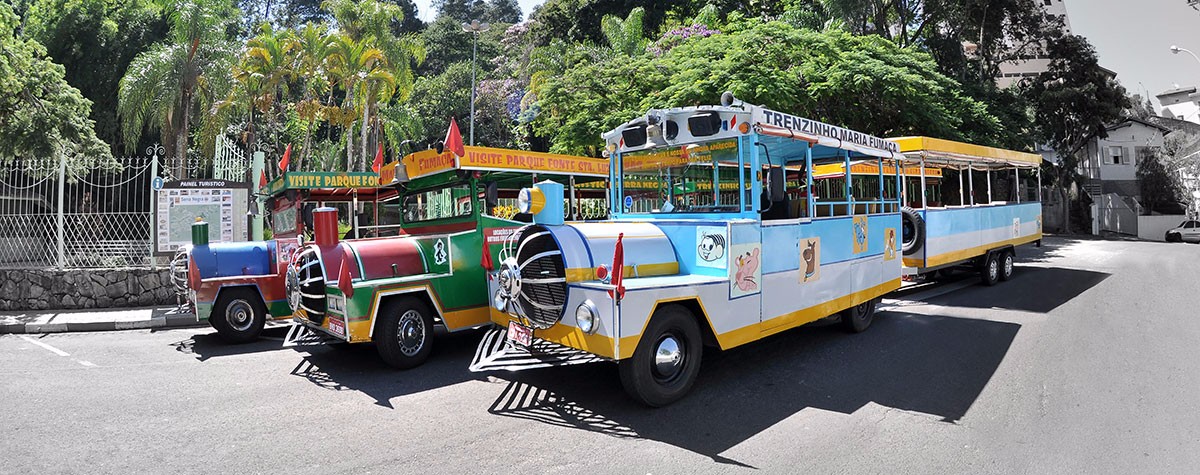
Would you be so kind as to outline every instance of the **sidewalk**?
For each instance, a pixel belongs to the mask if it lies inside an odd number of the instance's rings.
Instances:
[[[161,307],[106,309],[72,310],[55,310],[0,312],[0,334],[83,332],[159,328],[172,328],[206,326],[206,322],[197,322],[194,315],[189,312],[181,312],[177,306],[159,306]]]

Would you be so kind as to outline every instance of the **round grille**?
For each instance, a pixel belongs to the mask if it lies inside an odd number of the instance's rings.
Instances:
[[[565,311],[567,296],[567,289],[565,269],[562,253],[552,235],[546,228],[539,226],[528,226],[520,233],[516,260],[520,268],[520,291],[518,301],[529,323],[536,328],[543,329],[551,327],[560,320]]]
[[[326,303],[325,280],[316,248],[308,248],[297,254],[294,262],[288,272],[286,283],[288,294],[289,305],[293,305],[304,310],[309,320],[319,325],[325,320]]]
[[[175,254],[170,263],[170,276],[176,295],[186,295],[188,290],[189,254],[187,248],[180,248]]]

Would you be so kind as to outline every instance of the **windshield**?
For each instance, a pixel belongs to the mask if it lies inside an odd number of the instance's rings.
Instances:
[[[743,201],[739,192],[743,174],[739,162],[738,143],[736,138],[683,146],[662,148],[622,154],[622,199],[620,207],[624,213],[673,213],[738,212]]]
[[[403,218],[405,223],[411,223],[466,216],[470,215],[472,211],[472,200],[470,183],[461,183],[440,188],[409,193],[403,197]]]

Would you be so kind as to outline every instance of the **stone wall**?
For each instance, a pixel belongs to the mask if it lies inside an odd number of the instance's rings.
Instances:
[[[175,297],[167,268],[157,270],[130,268],[111,269],[21,270],[0,270],[0,310],[86,309],[92,308],[134,307],[175,304]]]

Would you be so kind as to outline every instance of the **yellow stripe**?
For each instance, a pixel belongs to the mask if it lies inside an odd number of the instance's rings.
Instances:
[[[1040,165],[1042,161],[1041,155],[946,140],[927,137],[905,137],[888,139],[898,143],[902,153],[915,152],[945,153],[987,159],[1000,160],[1023,163],[1034,165]]]
[[[1015,246],[1032,242],[1042,239],[1042,234],[1039,232],[1029,236],[990,243],[986,245],[945,253],[930,257],[926,259],[923,266],[918,259],[916,264],[910,267],[933,267],[961,261],[984,255],[989,251],[994,249],[1011,245]],[[905,264],[909,266],[907,258]]]
[[[679,273],[679,267],[678,262],[667,262],[669,263],[637,264],[636,273],[633,265],[625,265],[623,268],[623,278],[630,278],[675,275]],[[569,283],[581,282],[598,280],[596,276],[596,272],[597,268],[572,268],[566,269],[566,278]]]
[[[718,345],[725,350],[821,319],[898,289],[901,284],[900,278],[872,288],[857,292],[807,308],[717,335]],[[538,338],[585,351],[607,358],[613,358],[614,341],[612,337],[601,335],[587,335],[577,328],[562,324],[557,324],[548,329],[535,330],[534,335]],[[711,318],[698,295],[657,300],[651,307],[640,332],[620,339],[620,359],[626,359],[632,356],[654,311],[663,303],[693,300],[699,303],[703,317],[712,329]],[[512,317],[493,309],[490,313],[493,322],[502,326],[507,326]]]

